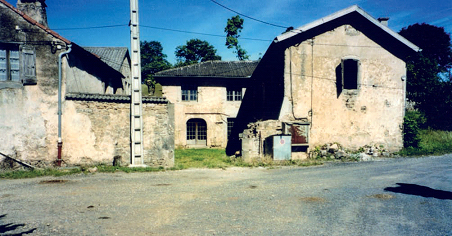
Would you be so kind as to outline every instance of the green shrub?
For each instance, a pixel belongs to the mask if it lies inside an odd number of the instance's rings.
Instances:
[[[420,112],[416,111],[407,111],[404,120],[403,128],[404,148],[413,147],[415,148],[418,147],[421,140],[419,136],[420,127],[419,126],[426,122],[424,117]]]

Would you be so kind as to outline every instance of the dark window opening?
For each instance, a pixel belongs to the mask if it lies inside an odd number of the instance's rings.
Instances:
[[[228,139],[229,139],[232,132],[232,130],[235,120],[235,118],[228,118],[227,121],[227,135]]]
[[[358,77],[359,65],[359,61],[354,59],[347,59],[342,61],[342,81],[343,89],[358,89]]]

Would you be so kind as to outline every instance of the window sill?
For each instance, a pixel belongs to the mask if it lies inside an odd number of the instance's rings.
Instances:
[[[343,89],[344,94],[349,95],[358,95],[359,91],[359,89]]]
[[[17,82],[5,81],[0,81],[0,89],[7,89],[9,88],[20,89],[24,87],[22,83]]]

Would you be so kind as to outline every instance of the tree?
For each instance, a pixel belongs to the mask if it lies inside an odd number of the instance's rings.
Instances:
[[[212,60],[221,60],[220,56],[216,55],[217,50],[211,45],[207,41],[203,41],[199,39],[192,39],[188,41],[187,40],[186,45],[181,45],[176,48],[175,54],[178,62],[177,61],[176,67],[194,64],[201,62]]]
[[[431,25],[424,23],[420,24],[416,23],[418,24],[411,25],[401,30],[400,34],[422,49],[422,55],[427,58],[438,66],[438,73],[446,71],[452,67],[452,54],[451,41],[450,34],[445,32],[444,28]]]
[[[156,41],[143,41],[140,43],[141,57],[141,74],[143,82],[148,86],[148,91],[155,86],[155,81],[152,75],[160,71],[168,69],[172,67],[170,62],[167,61],[167,55],[163,53],[163,48],[160,42]]]
[[[243,28],[244,19],[243,19],[239,17],[241,16],[237,15],[233,17],[229,19],[228,18],[227,24],[224,30],[227,33],[225,46],[226,45],[228,49],[235,48],[234,54],[235,53],[236,53],[239,60],[245,60],[249,59],[249,55],[247,55],[247,51],[242,48],[241,47],[238,43],[238,39],[240,36],[239,34]]]
[[[452,48],[450,34],[446,33],[443,28],[423,23],[424,24],[414,24],[402,29],[399,33],[406,38],[421,48],[422,52],[408,57],[407,64],[407,95],[408,99],[414,102],[416,108],[424,114],[427,119],[426,125],[432,128],[439,129],[452,130],[452,119],[449,118],[452,114],[452,97],[450,94],[452,87],[452,81],[450,80],[450,73],[452,66]],[[444,76],[448,71],[449,76]]]

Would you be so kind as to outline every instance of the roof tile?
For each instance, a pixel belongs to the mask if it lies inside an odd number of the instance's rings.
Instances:
[[[162,71],[155,74],[156,77],[169,77],[167,76],[176,77],[226,77],[237,78],[250,77],[253,73],[259,62],[260,61],[208,61],[206,62],[200,62],[202,63]]]
[[[100,94],[78,93],[69,93],[67,94],[66,95],[66,99],[69,100],[78,100],[89,101],[110,102],[115,102],[128,103],[132,100],[130,95],[122,95],[104,94]],[[162,97],[157,97],[145,96],[147,97],[142,97],[142,102],[145,103],[169,103],[169,102],[166,98]]]

